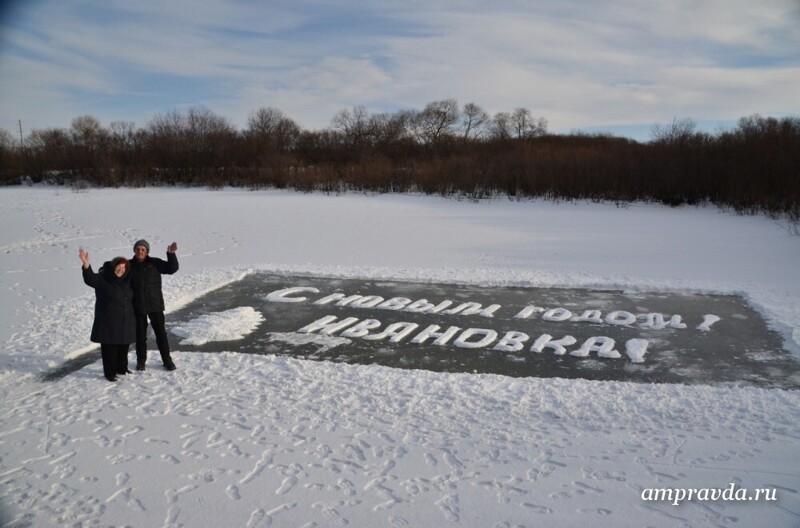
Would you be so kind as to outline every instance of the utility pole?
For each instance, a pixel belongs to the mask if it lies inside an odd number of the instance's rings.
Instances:
[[[18,120],[19,129],[20,139],[20,150],[22,150],[24,146],[23,136],[21,120],[22,119]]]

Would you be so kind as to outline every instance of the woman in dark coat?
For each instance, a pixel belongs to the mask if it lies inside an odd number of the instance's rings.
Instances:
[[[131,286],[128,260],[124,257],[118,257],[102,266],[98,273],[94,273],[89,262],[89,254],[82,249],[78,253],[83,265],[82,270],[84,283],[95,289],[96,299],[93,325],[91,335],[91,342],[100,343],[104,374],[109,381],[117,381],[117,375],[131,373],[128,369],[128,353],[130,346],[136,339],[136,320],[133,302],[133,291]]]

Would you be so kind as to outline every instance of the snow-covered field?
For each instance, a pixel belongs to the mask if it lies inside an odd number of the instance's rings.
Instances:
[[[146,370],[111,384],[104,380],[99,362],[50,384],[39,381],[37,375],[88,349],[94,293],[81,282],[78,247],[88,249],[95,266],[116,255],[131,255],[134,240],[147,238],[156,257],[175,239],[182,270],[165,280],[169,310],[254,270],[291,274],[514,286],[560,286],[647,291],[738,292],[785,336],[787,349],[800,356],[800,243],[780,221],[722,213],[715,209],[493,201],[474,203],[415,196],[326,195],[232,190],[131,189],[74,191],[57,187],[0,188],[0,275],[3,279],[0,306],[0,398],[0,526],[391,526],[513,527],[518,526],[797,526],[800,522],[800,393],[749,388],[637,384],[436,373],[236,354],[235,340],[227,354],[175,353],[177,372],[161,371],[155,351]],[[674,500],[654,500],[654,490],[670,490]]]

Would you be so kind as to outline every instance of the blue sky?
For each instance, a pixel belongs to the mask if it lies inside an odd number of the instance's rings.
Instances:
[[[689,117],[707,129],[734,124],[739,117],[758,113],[771,116],[800,115],[800,3],[796,0],[579,1],[492,0],[259,1],[255,0],[0,0],[0,128],[16,134],[19,119],[24,129],[69,126],[73,118],[89,113],[106,125],[113,121],[132,121],[141,128],[156,114],[202,106],[229,119],[234,126],[244,128],[249,113],[261,107],[276,106],[306,129],[326,128],[337,111],[361,104],[372,112],[420,109],[429,102],[447,98],[476,103],[492,114],[522,106],[547,119],[552,132],[563,133],[577,129],[601,131],[647,139],[653,125]]]

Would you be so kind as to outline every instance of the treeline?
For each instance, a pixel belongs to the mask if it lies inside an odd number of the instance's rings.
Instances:
[[[785,214],[795,221],[800,219],[800,118],[742,117],[735,129],[711,134],[698,131],[691,119],[677,120],[666,126],[653,128],[651,141],[644,143],[607,135],[553,135],[547,133],[547,121],[522,107],[490,116],[473,102],[461,107],[452,99],[429,103],[424,109],[389,113],[370,113],[360,106],[338,112],[327,129],[307,131],[276,108],[261,108],[250,114],[246,128],[238,131],[228,120],[202,107],[156,115],[141,129],[131,122],[117,121],[104,128],[92,115],[75,118],[69,129],[54,128],[31,131],[21,142],[0,129],[0,181],[4,184],[49,181],[62,184],[112,186],[185,185],[212,187],[284,188],[305,191],[417,192],[478,199],[500,194],[515,198],[541,197],[562,200],[650,201],[673,205],[709,203],[747,213]]]

